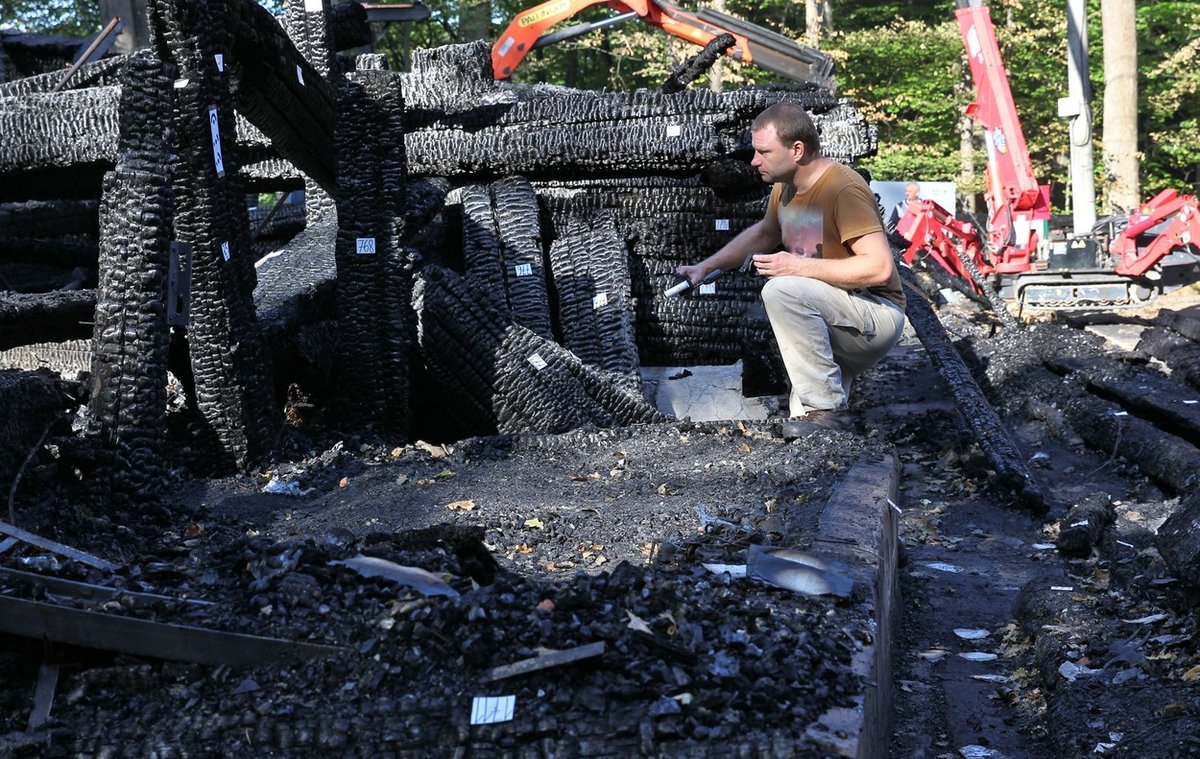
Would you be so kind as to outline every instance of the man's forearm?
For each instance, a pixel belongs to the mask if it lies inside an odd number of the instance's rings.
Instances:
[[[744,230],[728,243],[715,253],[702,261],[697,265],[706,273],[715,270],[729,270],[741,266],[749,256],[758,253],[770,252],[771,237],[761,226],[761,221]]]

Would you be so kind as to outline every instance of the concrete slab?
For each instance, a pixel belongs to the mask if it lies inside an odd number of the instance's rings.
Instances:
[[[818,728],[809,728],[810,737],[822,743],[832,756],[866,759],[888,756],[893,715],[892,692],[892,640],[899,621],[898,544],[898,509],[892,506],[896,503],[899,473],[896,459],[888,454],[857,463],[840,482],[823,512],[812,550],[823,557],[844,562],[849,566],[856,585],[855,596],[871,607],[876,628],[872,643],[865,646],[852,664],[866,685],[856,708],[836,708],[821,716]]]
[[[777,411],[780,404],[780,398],[775,396],[744,397],[742,393],[742,362],[726,365],[704,366],[641,367],[641,374],[644,387],[660,411],[678,419],[689,418],[693,421],[744,420],[764,420]]]

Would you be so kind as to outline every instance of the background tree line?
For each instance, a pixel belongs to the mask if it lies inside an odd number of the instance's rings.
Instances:
[[[835,58],[839,94],[853,99],[865,116],[880,127],[879,154],[862,162],[881,180],[956,181],[964,198],[982,191],[985,155],[979,133],[961,114],[974,95],[951,2],[910,0],[705,0],[704,4],[821,48]],[[1123,48],[1136,40],[1137,92],[1136,111],[1139,194],[1144,199],[1167,187],[1194,194],[1200,191],[1200,4],[1192,0],[1140,0],[1133,29],[1115,37]],[[1057,100],[1066,94],[1066,0],[991,0],[989,6],[1038,179],[1051,184],[1056,208],[1063,208],[1069,150],[1066,120],[1057,117]],[[517,71],[514,81],[555,83],[579,88],[624,90],[658,86],[672,67],[699,49],[632,20],[530,54]],[[392,56],[394,67],[405,68],[408,50],[479,39],[495,39],[515,13],[537,4],[537,0],[423,0],[432,12],[429,21],[377,29],[377,47]],[[96,0],[0,0],[0,25],[83,36],[98,32],[106,15]],[[1088,34],[1097,177],[1101,214],[1108,211],[1113,174],[1101,159],[1105,126],[1102,5],[1134,0],[1088,0]],[[729,87],[774,81],[772,73],[726,60],[693,86]],[[614,12],[602,3],[585,9],[568,23],[604,18]],[[278,0],[263,3],[279,12]]]

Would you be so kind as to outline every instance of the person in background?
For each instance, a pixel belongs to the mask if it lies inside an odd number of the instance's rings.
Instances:
[[[898,224],[904,217],[910,213],[916,213],[916,208],[911,205],[920,201],[920,187],[918,183],[914,182],[910,182],[905,185],[904,194],[904,199],[897,203],[894,207],[891,214],[888,219],[889,228],[896,229]]]
[[[819,135],[808,113],[796,103],[778,103],[764,110],[752,124],[753,167],[773,186],[765,216],[716,252],[697,264],[680,266],[676,272],[696,285],[714,270],[736,269],[751,257],[756,271],[768,279],[762,290],[762,298],[790,379],[789,421],[784,424],[784,438],[793,438],[819,427],[844,427],[849,389],[853,378],[883,358],[899,340],[904,326],[904,296],[875,198],[865,180],[853,169],[821,155]]]

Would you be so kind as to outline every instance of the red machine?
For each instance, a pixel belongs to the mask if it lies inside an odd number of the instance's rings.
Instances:
[[[983,126],[988,154],[986,200],[989,214],[986,239],[972,223],[961,221],[932,201],[920,201],[918,210],[906,217],[899,230],[911,242],[903,257],[910,263],[918,256],[927,257],[979,291],[979,285],[969,273],[969,267],[998,281],[1002,293],[1037,309],[1111,308],[1148,303],[1162,292],[1179,287],[1195,277],[1200,245],[1200,219],[1196,198],[1168,190],[1160,193],[1127,217],[1111,217],[1098,223],[1090,236],[1058,241],[1048,240],[1049,188],[1036,182],[987,6],[974,4],[956,11],[978,98],[966,111]]]
[[[735,45],[727,53],[736,60],[758,66],[798,81],[815,83],[832,89],[832,59],[819,51],[802,45],[785,36],[707,8],[692,14],[664,0],[548,0],[516,15],[491,49],[495,79],[508,79],[528,53],[535,49],[566,40],[636,17],[671,34],[703,47],[721,34],[728,33],[735,37]],[[587,7],[603,3],[620,12],[602,21],[581,24],[546,35],[542,33],[558,23],[575,15]]]

